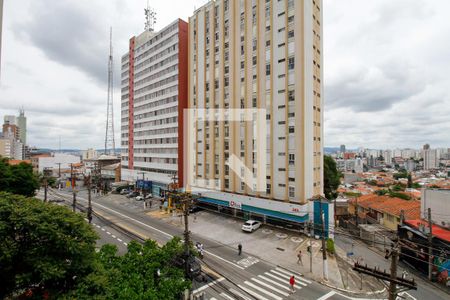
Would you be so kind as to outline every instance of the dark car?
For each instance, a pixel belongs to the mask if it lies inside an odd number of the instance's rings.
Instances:
[[[188,258],[189,278],[193,279],[200,276],[201,274],[201,266],[200,262],[196,257],[191,255]],[[185,269],[185,257],[179,257],[174,261],[175,266]]]
[[[202,211],[203,209],[203,208],[196,205],[194,205],[189,208],[189,212],[190,214],[195,213],[199,211]]]

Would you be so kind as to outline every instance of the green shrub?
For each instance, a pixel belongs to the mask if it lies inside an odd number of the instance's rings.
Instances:
[[[334,240],[330,238],[328,238],[327,241],[327,246],[326,244],[327,250],[327,252],[331,254],[334,254],[335,253],[335,249]]]

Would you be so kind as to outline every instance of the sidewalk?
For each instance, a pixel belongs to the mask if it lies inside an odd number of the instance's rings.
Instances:
[[[243,245],[243,251],[257,259],[276,264],[289,270],[301,273],[306,277],[334,288],[354,294],[361,294],[368,295],[384,288],[381,284],[371,278],[363,278],[363,286],[361,291],[361,277],[351,269],[352,265],[334,255],[327,255],[328,267],[328,281],[323,281],[323,261],[320,240],[312,240],[312,274],[310,270],[310,256],[307,250],[309,238],[305,235],[269,226],[264,226],[260,229],[252,233],[244,233],[241,229],[243,221],[211,212],[201,211],[191,215],[189,226],[192,233],[234,248],[240,243]],[[182,218],[154,208],[146,214],[152,217],[162,219],[171,224],[178,227],[183,227]],[[302,264],[297,262],[297,254],[300,249],[302,253]],[[336,246],[337,254],[345,256],[345,251]]]

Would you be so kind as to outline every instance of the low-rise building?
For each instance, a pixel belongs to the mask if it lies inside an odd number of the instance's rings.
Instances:
[[[70,169],[71,165],[71,164],[80,163],[80,156],[71,155],[69,154],[59,153],[55,153],[50,156],[38,156],[37,159],[38,159],[37,166],[38,167],[37,172],[42,173],[44,169],[60,170],[63,169]]]
[[[349,212],[352,216],[356,214],[355,210],[357,211],[358,221],[360,223],[364,223],[379,224],[391,230],[396,231],[397,227],[400,222],[401,213],[403,210],[405,220],[416,219],[420,217],[420,201],[412,200],[404,200],[399,198],[387,196],[379,196],[375,194],[365,195],[356,198],[349,201]]]
[[[429,256],[429,238],[430,228],[427,220],[421,219],[407,220],[398,228],[398,233],[400,249],[400,258],[405,261],[414,266],[414,268],[427,275],[429,270],[428,266]],[[431,228],[432,236],[431,243],[432,247],[433,263],[431,271],[432,280],[446,286],[450,285],[449,277],[450,267],[450,230],[437,225],[433,224]]]

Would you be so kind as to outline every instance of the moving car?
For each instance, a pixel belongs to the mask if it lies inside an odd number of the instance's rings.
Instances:
[[[190,279],[193,279],[201,275],[201,270],[202,272],[200,261],[195,257],[191,255],[192,256],[189,256],[187,260],[188,268],[189,272],[188,275]],[[174,265],[180,268],[185,268],[186,258],[182,256],[175,258]]]
[[[254,220],[247,220],[242,226],[242,230],[248,232],[252,232],[256,230],[261,226],[261,222]]]

